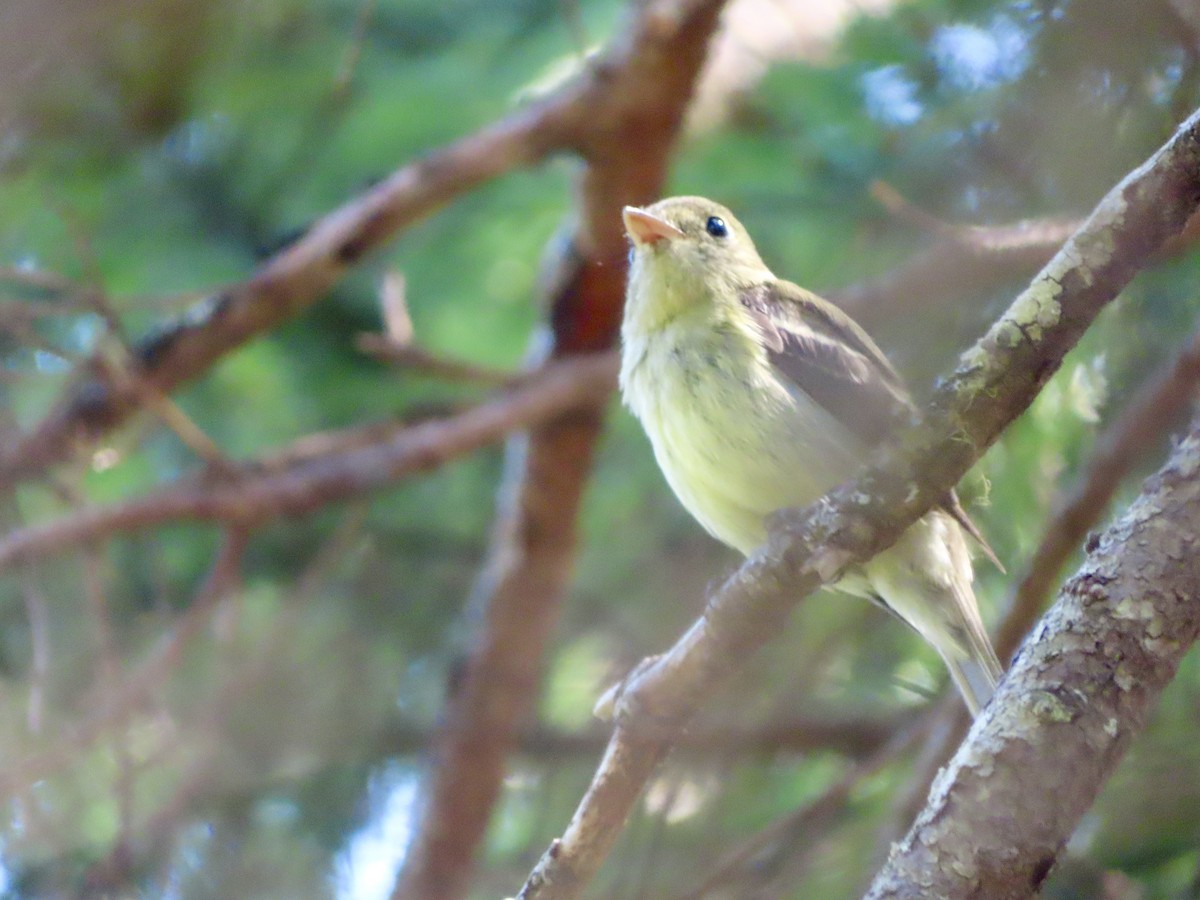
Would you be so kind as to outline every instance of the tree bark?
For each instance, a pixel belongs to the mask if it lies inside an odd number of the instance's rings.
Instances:
[[[1095,542],[1082,568],[1067,584],[1008,672],[998,692],[931,789],[929,800],[903,841],[898,843],[867,894],[869,900],[908,898],[1025,898],[1036,894],[1069,837],[1138,732],[1200,630],[1200,564],[1200,432],[1194,431],[1176,450],[1128,511]]]
[[[710,599],[705,612],[665,655],[644,660],[604,703],[618,725],[591,784],[559,840],[554,840],[531,872],[519,895],[524,900],[578,897],[606,857],[643,786],[669,750],[676,735],[705,699],[752,653],[778,633],[790,612],[807,594],[894,543],[908,526],[939,502],[1015,418],[1024,412],[1101,310],[1125,287],[1141,265],[1185,226],[1200,202],[1200,113],[1194,113],[1161,148],[1111,190],[1083,224],[988,332],[961,356],[956,371],[939,385],[921,424],[903,431],[881,461],[803,510],[781,511],[772,523],[767,544],[733,573]]]

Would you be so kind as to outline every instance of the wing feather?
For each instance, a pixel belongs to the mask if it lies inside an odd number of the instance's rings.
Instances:
[[[761,335],[772,365],[786,381],[809,396],[868,446],[873,446],[910,415],[911,402],[901,379],[873,340],[852,320],[833,305],[789,282],[774,281],[746,288],[738,296]]]
[[[763,340],[772,366],[796,388],[808,395],[869,447],[874,446],[910,417],[913,404],[901,379],[884,354],[860,326],[837,307],[790,282],[776,281],[750,286],[738,295]],[[940,504],[980,546],[987,557],[1003,572],[1003,566],[959,502],[953,489]]]

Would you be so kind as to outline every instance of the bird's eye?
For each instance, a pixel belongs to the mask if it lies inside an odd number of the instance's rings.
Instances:
[[[705,228],[708,234],[718,238],[727,236],[728,230],[726,223],[722,218],[716,216],[708,217]]]

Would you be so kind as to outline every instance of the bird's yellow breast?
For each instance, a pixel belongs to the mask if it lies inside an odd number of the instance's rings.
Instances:
[[[626,329],[621,380],[624,399],[642,423],[669,484],[689,512],[716,538],[748,554],[764,541],[766,516],[781,508],[807,504],[850,475],[861,460],[855,439],[824,409],[776,375],[760,342],[733,322],[716,324],[682,316],[651,332]]]

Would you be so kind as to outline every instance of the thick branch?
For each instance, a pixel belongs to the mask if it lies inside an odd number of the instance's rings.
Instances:
[[[1100,435],[1084,475],[1062,502],[1043,531],[1043,537],[1017,584],[1009,610],[1000,624],[994,643],[1001,660],[1009,659],[1042,612],[1064,564],[1081,547],[1088,531],[1104,514],[1126,475],[1151,448],[1159,443],[1170,428],[1180,423],[1195,395],[1200,373],[1200,335],[1194,335],[1174,360],[1150,377],[1116,420]],[[945,721],[911,767],[909,783],[895,805],[895,821],[880,833],[879,845],[885,849],[907,830],[927,798],[930,783],[961,742],[970,722],[960,704],[946,709]]]
[[[1027,898],[1036,893],[1081,818],[1139,730],[1200,630],[1200,569],[1194,563],[1200,548],[1200,433],[1194,432],[1176,451],[1127,512],[1104,534],[1010,669],[997,694],[931,790],[928,803],[869,891],[869,898]]]
[[[1090,528],[1100,519],[1126,474],[1184,415],[1196,398],[1196,387],[1200,380],[1200,336],[1194,335],[1173,361],[1154,374],[1127,405],[1122,414],[1101,436],[1081,480],[1059,506],[1015,591],[1013,603],[997,637],[997,649],[1002,659],[1010,655],[1035,621],[1069,557],[1081,546]]]
[[[1023,412],[1105,304],[1115,297],[1149,255],[1182,228],[1200,201],[1200,115],[1194,114],[1162,149],[1115,187],[1080,228],[980,341],[961,357],[957,371],[938,388],[923,425],[900,436],[900,451],[799,514],[781,515],[766,546],[732,575],[710,601],[707,611],[665,656],[644,663],[631,677],[617,705],[618,725],[595,778],[563,836],[545,854],[522,889],[522,897],[573,897],[592,879],[647,778],[667,750],[676,731],[743,658],[775,635],[799,598],[887,546],[949,490],[1016,416]]]
[[[435,748],[436,767],[415,839],[393,897],[450,900],[466,895],[476,849],[482,838],[522,721],[529,715],[536,694],[544,652],[570,578],[576,537],[576,520],[601,425],[599,415],[547,423],[510,443],[501,503],[487,561],[472,602],[476,628],[462,680],[445,713],[446,727]],[[649,202],[661,192],[670,155],[724,0],[651,0],[638,6],[637,17],[594,70],[608,95],[587,111],[588,131],[580,147],[588,163],[581,177],[578,222],[568,240],[558,243],[554,275],[550,279],[552,356],[610,347],[615,342],[623,304],[626,245],[619,214],[622,204]]]
[[[298,461],[280,467],[273,465],[231,479],[185,483],[136,500],[110,506],[83,508],[61,519],[12,532],[0,539],[0,567],[117,533],[142,530],[167,521],[222,522],[249,525],[280,517],[307,514],[326,504],[365,494],[404,476],[428,470],[539,421],[581,407],[594,407],[610,395],[615,380],[616,360],[614,354],[601,354],[553,364],[511,392],[448,418],[428,421],[417,425],[384,428],[349,447],[316,455],[301,454]]]

